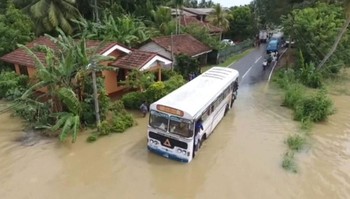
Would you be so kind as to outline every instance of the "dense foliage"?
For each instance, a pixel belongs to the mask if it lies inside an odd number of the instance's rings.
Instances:
[[[300,9],[293,10],[289,15],[283,18],[283,24],[285,32],[292,36],[296,42],[304,57],[306,64],[311,62],[318,64],[324,57],[333,44],[333,43],[345,21],[345,16],[342,7],[335,5],[329,5],[321,3],[323,4],[318,4],[314,7],[310,8]],[[350,63],[350,59],[348,55],[350,52],[350,34],[346,33],[343,37],[336,51],[327,63],[329,67],[327,72],[335,72],[339,71],[339,67]]]
[[[140,105],[145,101],[149,104],[154,102],[176,89],[183,85],[185,82],[184,78],[180,75],[173,72],[165,72],[165,74],[170,73],[168,74],[173,74],[170,78],[166,80],[161,82],[162,81],[154,82],[155,81],[151,80],[148,81],[152,82],[144,91],[144,92],[137,91],[128,93],[124,95],[123,96],[121,100],[122,100],[126,108],[133,109],[139,109]]]
[[[12,51],[17,47],[16,44],[19,43],[24,43],[28,42],[32,40],[34,35],[33,32],[33,24],[31,20],[27,15],[23,14],[20,10],[16,9],[12,3],[8,3],[6,10],[6,12],[0,12],[0,36],[1,34],[0,41],[0,56]]]
[[[28,83],[28,76],[22,75],[17,75],[14,71],[6,72],[4,72],[4,71],[0,73],[0,99],[4,98],[8,100],[13,100],[19,98],[26,90]]]

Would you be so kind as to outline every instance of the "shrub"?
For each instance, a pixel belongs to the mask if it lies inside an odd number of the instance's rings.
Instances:
[[[305,142],[305,138],[298,134],[294,134],[296,135],[290,135],[287,139],[287,144],[290,149],[296,151],[301,151],[304,146]]]
[[[113,113],[117,113],[120,112],[125,111],[125,107],[123,101],[121,100],[118,100],[111,102],[109,108],[109,110],[115,112]]]
[[[312,63],[308,64],[304,64],[304,66],[300,68],[299,69],[297,73],[300,80],[304,85],[313,88],[320,88],[322,85],[322,75],[320,71],[316,69],[314,64]]]
[[[154,83],[149,87],[147,88],[145,93],[146,101],[150,103],[154,102],[166,95],[167,93],[165,89],[165,85],[164,82],[159,81]]]
[[[283,105],[290,108],[295,109],[296,106],[300,99],[301,100],[303,97],[303,91],[304,93],[302,86],[299,84],[290,84],[286,89],[283,104],[281,105]]]
[[[294,152],[292,151],[288,151],[284,156],[282,164],[282,167],[287,170],[291,171],[295,173],[297,172],[294,156]]]
[[[185,80],[181,75],[177,74],[177,75],[172,76],[170,79],[164,82],[165,86],[165,88],[166,94],[167,94],[175,90],[185,84]]]
[[[115,115],[112,120],[111,129],[112,132],[121,133],[125,131],[128,128],[132,127],[134,124],[134,120],[131,114],[126,112],[122,113],[120,113]]]
[[[172,70],[162,70],[161,77],[162,77],[162,81],[166,81],[173,77],[174,76],[179,75],[178,73]]]
[[[315,94],[311,96],[303,98],[303,99],[299,101],[296,107],[294,114],[294,118],[299,121],[308,120],[315,122],[323,121],[327,119],[328,115],[332,114],[333,109],[333,105],[331,100],[327,97],[325,92],[324,90],[320,90]]]
[[[42,103],[31,100],[24,100],[26,101],[21,100],[20,102],[19,100],[16,106],[14,106],[15,115],[18,116],[27,121],[28,124],[33,127],[40,126],[44,126],[52,123],[52,119],[50,116],[51,112],[50,111],[50,107],[48,103]]]
[[[107,135],[111,133],[112,131],[112,127],[110,123],[109,125],[109,122],[105,120],[101,122],[99,129],[99,135]]]
[[[145,93],[141,92],[132,92],[125,94],[121,99],[125,107],[125,108],[132,109],[138,109],[139,107],[146,98],[145,95]]]
[[[0,99],[3,98],[10,100],[13,100],[18,98],[27,90],[28,82],[29,79],[28,76],[15,74],[17,73],[13,72],[15,71],[7,72],[2,71],[0,74]]]
[[[294,84],[296,82],[295,71],[292,69],[280,69],[274,77],[273,77],[275,82],[282,88],[284,88],[284,89],[290,86],[290,84]]]

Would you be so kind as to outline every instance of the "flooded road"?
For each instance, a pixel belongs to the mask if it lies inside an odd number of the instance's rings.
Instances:
[[[286,147],[284,141],[289,134],[299,131],[299,124],[291,120],[291,111],[277,105],[281,103],[280,94],[263,83],[252,85],[240,86],[239,97],[232,109],[205,143],[194,161],[188,164],[180,163],[149,153],[146,148],[146,127],[147,119],[137,118],[138,125],[121,134],[113,134],[108,137],[104,137],[91,144],[85,142],[87,135],[80,136],[75,144],[66,143],[62,144],[55,139],[43,139],[33,145],[24,145],[19,138],[24,135],[21,122],[6,114],[0,115],[0,199],[7,199],[66,199],[125,198],[159,198],[163,199],[194,198],[220,198],[259,199],[264,198],[277,199],[299,198],[303,199],[318,198],[350,198],[350,96],[335,95],[333,98],[337,107],[337,113],[331,116],[328,122],[314,126],[309,141],[310,147],[296,156],[299,169],[297,174],[291,173],[282,169],[281,164]]]

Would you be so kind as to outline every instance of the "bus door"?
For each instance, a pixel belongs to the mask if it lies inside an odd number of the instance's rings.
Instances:
[[[213,115],[211,113],[211,105],[210,108],[209,106],[202,115],[201,118],[202,118],[203,132],[206,133],[207,137],[209,135],[212,129],[212,119]]]

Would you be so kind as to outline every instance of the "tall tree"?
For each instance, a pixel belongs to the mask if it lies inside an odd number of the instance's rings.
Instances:
[[[257,31],[256,28],[254,16],[253,12],[250,6],[246,5],[247,6],[234,7],[231,11],[232,18],[230,20],[230,28],[227,34],[228,34],[230,38],[237,40],[244,40],[250,37],[254,36]]]
[[[173,32],[175,31],[175,22],[172,17],[171,15],[171,11],[169,8],[165,7],[158,7],[157,10],[153,10],[152,12],[152,16],[153,26],[157,28],[160,32],[161,34],[165,35],[169,35]]]
[[[221,28],[225,31],[227,31],[230,27],[229,19],[233,18],[232,17],[232,15],[224,10],[219,3],[214,5],[214,13],[208,17],[208,20],[214,25]]]
[[[347,20],[345,21],[343,26],[339,32],[338,36],[336,38],[334,43],[332,47],[317,67],[317,68],[321,68],[329,59],[334,53],[336,50],[340,42],[344,35],[347,31],[350,23],[350,0],[343,0],[344,8]]]

